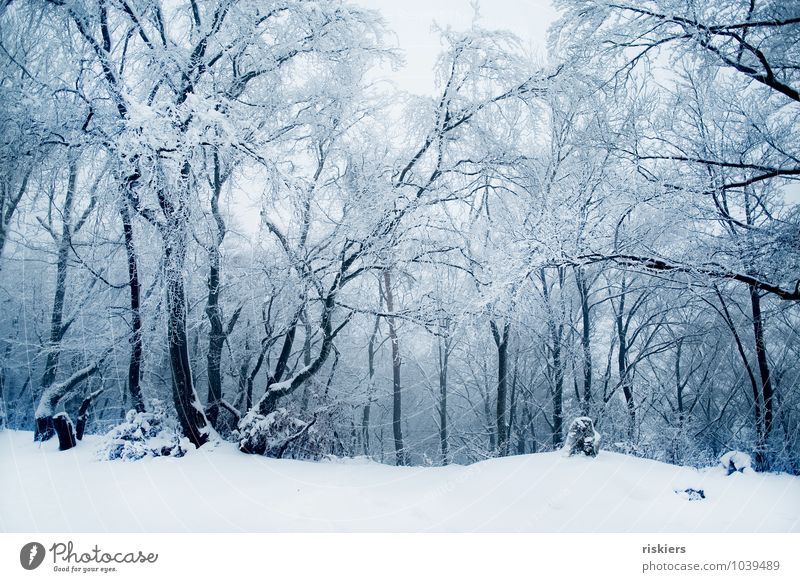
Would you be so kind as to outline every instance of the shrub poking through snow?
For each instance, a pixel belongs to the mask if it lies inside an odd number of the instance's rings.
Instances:
[[[700,489],[688,488],[683,490],[675,490],[675,493],[687,500],[692,501],[701,500],[706,498],[704,490]]]
[[[743,473],[752,471],[752,460],[749,454],[739,451],[731,451],[724,454],[720,459],[720,463],[726,470],[728,475],[738,472]]]
[[[245,416],[235,434],[239,442],[239,447],[242,452],[263,455],[276,458],[285,458],[319,460],[327,454],[323,436],[315,425],[318,417],[307,422],[294,417],[284,408],[280,408],[265,416],[252,411]]]
[[[595,429],[591,418],[587,417],[578,417],[572,421],[567,436],[564,451],[568,456],[582,454],[587,456],[596,457],[599,451],[601,436]]]
[[[97,452],[98,456],[101,460],[113,460],[120,459],[128,461],[135,461],[148,456],[155,457],[167,456],[176,457],[181,457],[185,455],[189,447],[188,439],[182,438],[176,428],[169,423],[164,411],[160,405],[156,404],[152,412],[137,412],[133,409],[127,412],[125,422],[115,427],[103,437],[103,441]]]

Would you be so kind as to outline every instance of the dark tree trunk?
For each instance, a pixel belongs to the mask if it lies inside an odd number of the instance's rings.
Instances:
[[[75,432],[77,440],[82,440],[88,420],[88,410],[92,403],[99,394],[103,392],[102,388],[88,395],[82,402],[79,408]]]
[[[393,316],[388,316],[387,321],[392,352],[393,390],[393,419],[392,423],[397,465],[406,465],[406,456],[404,448],[401,422],[402,418],[401,381],[401,360],[398,337]],[[384,294],[388,313],[393,313],[394,309],[393,295],[391,285],[391,276],[389,270],[383,270]]]
[[[68,450],[76,446],[77,442],[74,428],[72,423],[67,414],[62,412],[56,415],[52,418],[52,425],[55,432],[58,437],[59,443],[59,450],[63,451]]]
[[[207,421],[194,388],[187,342],[186,323],[186,301],[182,270],[174,265],[167,272],[167,300],[169,357],[172,374],[173,398],[179,422],[184,433],[197,448],[208,442],[209,437]],[[170,255],[174,252],[167,252],[167,264],[172,263]]]
[[[62,226],[61,238],[58,246],[56,282],[51,315],[50,335],[46,360],[41,385],[45,390],[53,384],[57,373],[60,351],[60,343],[64,333],[63,324],[64,307],[66,292],[66,283],[68,271],[68,255],[71,244],[72,229],[71,218],[74,203],[77,174],[77,166],[73,160],[70,164],[67,189],[64,203],[61,214]]]
[[[618,352],[617,365],[620,385],[622,389],[625,400],[628,413],[628,425],[627,430],[629,442],[633,442],[635,436],[636,416],[633,386],[629,364],[627,333],[627,326],[625,320],[625,315],[626,281],[623,275],[622,288],[622,292],[619,299],[618,310],[615,314],[615,321],[617,333],[618,344]]]
[[[4,180],[0,185],[0,259],[2,259],[3,250],[7,240],[8,227],[11,221],[14,216],[19,203],[27,188],[30,176],[33,170],[33,166],[31,163],[26,171],[21,182],[19,189],[15,191],[11,189],[11,183]],[[2,268],[2,261],[0,261],[0,271]]]
[[[210,327],[208,342],[207,365],[207,378],[208,384],[207,407],[206,412],[209,423],[216,429],[218,428],[219,408],[222,397],[221,364],[222,352],[225,340],[221,311],[219,305],[219,251],[209,251],[209,258],[211,263],[208,282],[208,299],[206,309],[206,313],[209,319]]]
[[[676,345],[675,368],[676,395],[678,419],[678,430],[677,437],[674,441],[671,452],[673,464],[681,464],[682,454],[682,450],[685,434],[685,418],[686,412],[684,400],[684,390],[689,378],[684,382],[682,378],[681,367],[682,350],[683,340],[678,338]]]
[[[753,407],[756,432],[756,447],[755,454],[757,466],[763,468],[766,463],[765,453],[766,443],[766,436],[763,410],[762,405],[761,395],[755,373],[749,361],[741,338],[737,330],[733,319],[725,301],[718,288],[715,287],[716,294],[722,308],[721,314],[727,326],[733,335],[737,349],[746,371],[750,382],[753,399]]]
[[[684,428],[685,420],[684,391],[686,383],[682,382],[681,371],[682,340],[677,340],[676,351],[675,369],[677,398],[678,420],[678,427],[681,434]]]
[[[761,381],[761,395],[764,406],[763,423],[763,457],[761,461],[761,468],[766,468],[767,463],[766,452],[766,442],[772,430],[774,421],[774,395],[767,356],[763,327],[763,319],[761,307],[761,298],[756,287],[750,286],[750,297],[756,357]]]
[[[553,402],[553,429],[552,434],[553,438],[552,442],[554,448],[559,448],[563,443],[563,395],[564,373],[561,355],[560,333],[554,335],[553,340],[553,352],[552,352],[554,372],[555,376]]]
[[[549,311],[548,324],[551,344],[550,348],[553,370],[553,396],[552,400],[553,408],[552,437],[552,446],[557,449],[563,444],[563,399],[564,377],[564,364],[562,360],[562,341],[564,325],[563,320],[563,306],[558,323],[552,306],[549,289],[544,268],[540,273],[543,295]],[[563,293],[563,270],[558,268],[558,280],[560,287],[560,292]]]
[[[73,373],[69,378],[58,384],[53,384],[44,391],[35,412],[35,424],[34,441],[44,441],[52,438],[55,434],[54,418],[56,417],[55,408],[62,399],[76,389],[78,385],[95,373],[110,351],[109,349],[101,359]]]
[[[507,442],[506,448],[509,453],[511,450],[512,444],[515,431],[518,432],[517,425],[518,425],[517,418],[518,390],[517,391],[518,371],[518,362],[519,354],[517,353],[514,361],[510,395],[510,402],[508,419]]]
[[[319,352],[311,364],[305,367],[292,378],[282,382],[278,382],[286,369],[296,329],[303,307],[295,315],[284,339],[284,346],[278,360],[275,373],[268,379],[267,386],[264,394],[255,406],[260,414],[265,415],[274,410],[279,400],[295,391],[318,372],[327,360],[334,347],[334,340],[337,334],[347,325],[351,318],[352,312],[335,329],[333,325],[333,317],[336,305],[336,299],[342,285],[347,280],[347,272],[359,255],[355,253],[341,262],[340,269],[331,285],[328,289],[322,306],[321,323],[322,338]]]
[[[213,190],[210,203],[212,214],[216,224],[214,239],[208,247],[209,273],[207,285],[208,291],[206,312],[210,325],[207,359],[207,379],[208,383],[207,412],[208,421],[214,428],[218,429],[219,408],[222,397],[221,365],[222,353],[227,334],[223,326],[223,317],[219,303],[220,297],[220,281],[221,259],[220,248],[226,234],[226,226],[219,209],[219,198],[221,194],[224,178],[221,173],[220,162],[215,152],[213,158],[214,165]]]
[[[284,342],[276,364],[274,372],[268,377],[265,392],[265,396],[260,400],[258,412],[262,415],[268,415],[276,409],[278,401],[284,394],[276,392],[271,393],[271,387],[281,381],[289,363],[289,357],[291,355],[297,328],[299,321],[299,313],[294,317],[284,338]]]
[[[495,421],[497,437],[497,456],[507,456],[507,447],[508,433],[506,417],[507,386],[508,366],[508,341],[510,326],[509,322],[504,322],[501,331],[494,321],[490,321],[490,325],[497,351],[498,378],[497,383],[496,416]]]
[[[580,269],[576,267],[575,274],[581,304],[582,326],[581,342],[583,357],[583,393],[581,401],[581,411],[584,416],[588,416],[591,414],[592,392],[592,366],[591,343],[591,306],[589,302],[589,290],[586,282]]]
[[[521,412],[520,427],[516,433],[516,453],[520,455],[527,454],[526,446],[525,429],[530,427],[531,422],[530,413],[526,404],[524,404]],[[533,446],[535,447],[535,442]]]
[[[303,355],[303,360],[304,366],[308,367],[312,361],[312,338],[313,332],[309,317],[308,316],[307,309],[304,309],[302,313],[302,321],[304,328]],[[301,404],[301,409],[305,414],[308,409],[311,392],[310,388],[307,384],[303,389]]]
[[[375,387],[374,383],[375,369],[374,365],[377,335],[379,328],[380,317],[376,317],[374,327],[369,339],[367,348],[368,362],[368,375],[367,398],[366,404],[364,405],[362,417],[362,438],[363,454],[369,457],[370,451],[370,427],[371,405]]]
[[[61,341],[65,332],[63,320],[67,276],[68,272],[68,254],[71,246],[72,226],[72,213],[75,195],[77,176],[77,166],[75,161],[71,159],[69,167],[69,174],[65,200],[61,211],[62,225],[61,237],[59,242],[56,269],[56,283],[51,314],[50,333],[44,370],[41,382],[41,386],[43,390],[42,402],[48,393],[48,389],[53,385],[57,372],[61,349]],[[34,437],[36,441],[46,441],[53,437],[55,432],[51,418],[45,418],[37,417],[35,426]],[[50,407],[52,416],[52,409],[57,404],[57,400]]]
[[[134,408],[137,412],[144,412],[145,408],[143,395],[140,384],[143,349],[142,338],[142,324],[140,308],[140,296],[141,290],[139,278],[132,224],[127,202],[123,200],[120,204],[120,214],[122,221],[128,268],[131,316],[131,334],[130,338],[131,350],[128,372],[128,388]]]
[[[168,351],[172,376],[173,399],[179,423],[184,434],[198,448],[209,440],[209,426],[194,386],[189,353],[186,323],[187,302],[183,274],[187,243],[187,232],[189,216],[189,196],[191,168],[187,160],[181,167],[180,176],[180,194],[175,201],[166,190],[157,191],[158,201],[166,221],[162,226],[161,231],[164,246],[166,293]]]
[[[490,382],[488,370],[483,366],[483,380],[484,388],[482,396],[484,413],[488,436],[488,450],[492,453],[497,452],[496,425],[496,408],[494,412],[491,409],[491,399],[492,389],[490,386]]]
[[[439,431],[441,459],[443,465],[449,464],[448,422],[447,413],[448,369],[451,339],[449,333],[449,321],[445,320],[444,325],[440,325],[440,331],[443,332],[438,339],[439,371]]]

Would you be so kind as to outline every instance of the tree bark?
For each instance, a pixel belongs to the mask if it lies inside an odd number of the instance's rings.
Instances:
[[[582,272],[580,268],[575,268],[575,276],[581,304],[582,326],[581,342],[583,357],[583,393],[581,403],[581,411],[584,416],[590,416],[592,404],[592,365],[591,342],[591,306],[589,302],[589,289]]]
[[[761,395],[755,373],[749,361],[742,341],[726,303],[719,289],[715,285],[715,291],[722,308],[721,314],[727,326],[733,335],[737,349],[746,371],[750,382],[753,399],[753,406],[756,435],[756,449],[755,454],[756,466],[763,467],[765,463],[765,450],[766,438],[764,424],[764,415],[761,403]]]
[[[448,377],[448,367],[449,361],[451,336],[450,338],[449,320],[445,320],[443,325],[440,325],[441,334],[438,339],[439,381],[439,431],[441,458],[442,465],[449,465],[449,459],[448,426],[447,409]]]
[[[401,360],[399,342],[393,316],[388,316],[387,321],[392,352],[393,392],[393,421],[392,421],[396,460],[396,465],[405,465],[407,461],[404,448],[401,422],[402,418],[401,371]],[[383,270],[384,292],[388,313],[393,313],[394,309],[393,293],[391,286],[391,276],[389,270]]]
[[[160,190],[157,196],[167,223],[162,226],[165,263],[168,350],[172,377],[173,399],[180,426],[184,434],[198,448],[209,440],[209,427],[194,386],[189,355],[186,325],[186,297],[183,274],[187,243],[188,208],[190,167],[187,161],[181,169],[181,187],[184,191],[175,204],[166,191]]]
[[[46,441],[53,437],[55,433],[52,421],[53,409],[63,395],[50,402],[52,392],[51,388],[56,378],[61,348],[61,341],[65,332],[63,320],[64,308],[68,270],[68,254],[71,246],[72,226],[72,212],[76,193],[77,171],[77,164],[74,159],[70,159],[69,166],[69,173],[65,198],[61,213],[62,223],[62,230],[58,248],[56,267],[56,281],[51,314],[50,333],[44,370],[41,382],[43,392],[38,408],[50,410],[47,415],[40,417],[37,413],[34,435],[35,441]]]
[[[564,368],[561,348],[563,333],[563,312],[560,321],[556,322],[544,268],[540,272],[543,295],[549,311],[548,324],[551,346],[551,354],[553,369],[553,402],[552,444],[554,449],[560,448],[563,443],[563,402]],[[558,280],[563,294],[563,271],[559,267],[558,274]]]
[[[554,334],[553,341],[553,352],[552,352],[554,372],[555,376],[553,402],[553,421],[552,442],[555,449],[559,448],[563,443],[563,392],[564,374],[561,353],[560,334]]]
[[[68,271],[68,255],[71,244],[72,228],[71,219],[74,202],[77,177],[77,166],[75,161],[71,159],[69,167],[69,174],[66,195],[61,214],[62,220],[62,230],[58,248],[57,261],[56,283],[51,314],[50,334],[44,371],[41,383],[43,389],[46,389],[53,384],[56,376],[60,354],[60,343],[64,333],[63,324],[63,317],[66,292],[66,283]]]
[[[182,269],[181,266],[183,257],[175,256],[183,254],[183,250],[169,249],[166,254],[167,262],[169,266],[166,271],[167,281],[167,300],[169,356],[172,375],[173,398],[179,422],[184,433],[197,448],[209,441],[208,425],[193,384],[186,329],[186,300]]]
[[[627,428],[628,438],[632,443],[635,435],[636,419],[636,414],[632,380],[630,376],[628,353],[627,328],[625,321],[626,280],[623,274],[621,293],[617,311],[615,314],[615,323],[617,332],[618,346],[617,363],[620,386],[621,386],[625,400],[628,413],[628,426]]]
[[[495,421],[497,437],[497,455],[502,457],[507,455],[507,448],[508,434],[506,416],[508,361],[508,341],[510,325],[508,321],[503,322],[502,332],[494,321],[490,321],[490,325],[497,351],[497,363],[498,369],[497,392]]]
[[[77,440],[82,440],[88,420],[88,412],[89,408],[99,394],[103,392],[105,388],[101,388],[91,393],[86,397],[84,399],[79,407],[75,432]]]
[[[27,188],[28,182],[34,166],[31,163],[27,168],[21,181],[20,187],[16,191],[12,190],[10,180],[0,182],[0,273],[2,269],[2,256],[7,237],[8,227]]]
[[[374,383],[375,369],[374,365],[377,335],[379,328],[380,317],[376,317],[374,326],[368,342],[367,350],[368,360],[368,373],[367,400],[364,406],[362,416],[362,440],[363,454],[369,457],[370,451],[370,427],[371,405],[375,387]]]
[[[68,415],[64,411],[54,416],[52,420],[52,425],[55,432],[58,437],[60,451],[68,450],[75,447],[77,443],[75,431],[72,423]]]
[[[222,397],[221,363],[223,347],[226,339],[221,308],[219,304],[220,296],[220,281],[221,259],[220,247],[226,234],[226,226],[219,209],[219,198],[221,194],[224,179],[221,173],[219,158],[215,151],[213,158],[213,189],[210,203],[212,215],[215,221],[216,229],[213,240],[208,247],[209,273],[207,284],[208,291],[206,312],[210,325],[208,341],[207,366],[207,375],[208,389],[206,414],[209,422],[214,428],[218,429],[219,408]]]
[[[35,424],[34,441],[47,441],[55,435],[55,429],[53,421],[55,414],[55,408],[60,401],[77,387],[83,381],[95,373],[105,357],[105,355],[101,359],[77,371],[61,383],[53,384],[44,391],[35,412]]]
[[[121,200],[119,210],[123,226],[128,269],[131,318],[131,334],[130,339],[131,351],[128,372],[128,389],[131,396],[134,409],[138,412],[145,412],[144,400],[140,384],[143,349],[142,338],[142,324],[140,308],[140,296],[141,292],[132,223],[126,200]]]
[[[766,457],[766,442],[772,430],[774,421],[774,395],[767,356],[763,327],[763,317],[761,307],[761,298],[756,287],[750,286],[750,297],[756,357],[761,381],[761,395],[764,406],[763,421],[763,435],[761,469],[766,468],[768,461]]]
[[[273,381],[275,377],[282,373],[285,366],[281,366],[281,361],[288,359],[288,355],[284,359],[283,354],[289,354],[299,314],[297,314],[284,341],[284,347],[276,368],[276,372],[268,381],[264,396],[254,405],[259,414],[265,415],[275,410],[278,402],[281,398],[292,393],[318,372],[327,360],[334,347],[333,342],[337,334],[347,325],[353,312],[348,316],[334,329],[332,320],[336,303],[336,297],[340,289],[347,270],[354,259],[345,260],[340,267],[340,271],[325,295],[322,311],[321,320],[322,337],[320,350],[315,359],[291,378],[281,382]]]

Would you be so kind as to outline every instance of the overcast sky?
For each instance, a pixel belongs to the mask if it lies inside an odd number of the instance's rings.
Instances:
[[[451,26],[455,29],[466,29],[472,21],[474,13],[470,0],[354,0],[357,4],[379,10],[386,20],[389,27],[396,35],[396,44],[405,54],[406,64],[401,70],[391,74],[400,89],[416,93],[433,93],[433,69],[435,61],[442,47],[438,35],[431,30],[434,22],[443,27]],[[509,30],[521,38],[534,55],[545,55],[547,29],[557,15],[549,0],[481,0],[479,4],[480,22],[484,28]]]

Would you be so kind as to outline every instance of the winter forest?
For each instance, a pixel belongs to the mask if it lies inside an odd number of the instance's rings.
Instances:
[[[379,11],[342,0],[0,0],[0,428],[25,432],[25,441],[81,448],[96,434],[107,459],[181,455],[210,446],[231,446],[248,463],[256,456],[311,460],[358,457],[387,465],[439,466],[562,449],[574,418],[590,417],[606,451],[683,466],[707,467],[731,450],[750,454],[757,472],[800,472],[800,3],[782,0],[554,0],[559,19],[549,28],[547,56],[533,54],[510,32],[484,28],[476,5],[473,25],[461,31],[441,26],[435,95],[411,95],[392,84],[392,72],[404,58]]]

